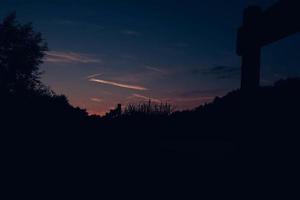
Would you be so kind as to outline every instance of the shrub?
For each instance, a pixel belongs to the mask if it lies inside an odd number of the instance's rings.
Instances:
[[[147,102],[143,102],[135,104],[128,104],[125,108],[123,114],[123,115],[128,116],[142,115],[147,116],[168,116],[172,114],[174,112],[175,108],[174,106],[166,102],[166,103],[160,102],[162,103],[155,103],[150,100]]]

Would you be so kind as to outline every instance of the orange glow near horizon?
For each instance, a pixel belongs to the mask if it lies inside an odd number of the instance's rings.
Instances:
[[[130,103],[138,103],[150,101],[145,96],[139,95],[134,94],[132,97],[136,97],[136,99],[131,99],[124,102],[116,102],[110,103],[110,106],[106,105],[104,100],[101,100],[97,98],[91,98],[89,103],[85,102],[86,103],[75,101],[77,102],[71,101],[70,102],[73,106],[78,106],[83,109],[86,109],[89,115],[95,115],[104,116],[107,112],[108,114],[109,110],[115,108],[115,107],[118,103],[123,103],[121,104],[126,106],[126,105]],[[181,99],[177,98],[160,101],[157,99],[149,99],[154,103],[163,103],[167,102],[175,106],[175,109],[178,111],[186,110],[190,110],[206,103],[212,102],[211,101],[215,98],[211,97],[200,97],[196,98],[186,99]]]

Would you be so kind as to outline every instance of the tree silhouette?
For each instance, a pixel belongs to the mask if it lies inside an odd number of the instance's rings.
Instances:
[[[13,12],[6,17],[0,24],[0,88],[2,91],[6,91],[10,93],[15,93],[38,89],[42,87],[40,80],[39,81],[41,73],[39,69],[39,65],[43,62],[43,57],[45,56],[45,52],[48,50],[47,43],[43,39],[41,33],[34,31],[31,23],[23,24],[19,23],[16,19],[16,14],[17,13]]]

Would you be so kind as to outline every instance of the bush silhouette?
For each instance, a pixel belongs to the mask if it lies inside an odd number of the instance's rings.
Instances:
[[[128,116],[140,115],[151,116],[163,116],[167,117],[172,114],[173,111],[174,113],[175,107],[170,104],[166,103],[155,103],[150,100],[146,103],[147,102],[143,102],[136,104],[129,104],[125,107],[123,115]]]

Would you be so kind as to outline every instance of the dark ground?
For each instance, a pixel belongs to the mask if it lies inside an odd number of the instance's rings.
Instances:
[[[177,187],[181,188],[190,185],[186,188],[192,190],[193,181],[200,182],[204,181],[206,186],[218,184],[224,189],[229,188],[237,190],[248,190],[250,186],[280,188],[297,178],[299,155],[299,139],[300,83],[299,79],[280,80],[273,86],[260,88],[249,93],[234,91],[221,98],[216,98],[214,102],[197,108],[193,111],[177,112],[169,116],[163,116],[141,114],[129,116],[122,115],[114,118],[105,118],[89,117],[83,110],[71,107],[63,97],[53,97],[30,94],[19,96],[4,95],[1,99],[1,130],[3,153],[2,163],[6,167],[11,183],[18,179],[20,184],[26,184],[30,181],[52,183],[56,186],[67,184],[68,187],[80,180],[86,180],[87,184],[104,182],[107,188],[117,183],[122,188],[132,187],[136,190],[146,184],[158,187],[166,192],[168,187],[172,189],[175,195]],[[131,181],[136,186],[131,186]]]

